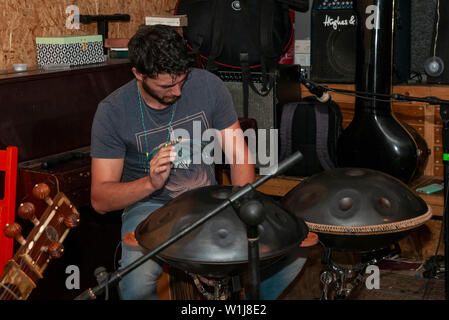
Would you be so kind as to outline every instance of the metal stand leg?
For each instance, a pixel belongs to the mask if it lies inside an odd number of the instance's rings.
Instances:
[[[362,259],[362,261],[352,268],[345,268],[337,264],[332,258],[331,249],[324,246],[323,247],[322,263],[325,265],[325,269],[320,273],[320,280],[323,285],[321,300],[327,300],[331,299],[331,289],[334,293],[332,298],[335,300],[343,300],[348,298],[355,288],[357,288],[363,281],[365,277],[366,269],[369,265],[375,265],[384,259],[400,252],[399,246],[396,243],[394,249],[384,249],[365,255]]]
[[[443,125],[442,136],[443,152],[444,174],[444,200],[443,225],[444,240],[445,272],[445,299],[449,301],[449,273],[448,269],[449,263],[449,240],[448,236],[449,231],[448,224],[448,214],[447,199],[448,191],[449,159],[449,104],[440,104],[440,114],[442,119]]]

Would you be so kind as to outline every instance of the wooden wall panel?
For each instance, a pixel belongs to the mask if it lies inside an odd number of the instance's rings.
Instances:
[[[109,38],[131,37],[140,25],[145,24],[145,16],[154,15],[172,15],[176,4],[177,0],[47,0],[0,0],[0,70],[11,70],[14,63],[27,63],[30,68],[37,65],[35,37],[42,37],[88,35],[97,33],[96,23],[86,25],[80,24],[80,30],[66,28],[66,20],[68,16],[65,9],[70,5],[78,5],[81,14],[111,14],[120,13],[131,15],[131,22],[109,22]]]

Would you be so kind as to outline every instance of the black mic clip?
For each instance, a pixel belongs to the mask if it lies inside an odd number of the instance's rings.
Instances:
[[[108,300],[109,296],[109,289],[107,285],[107,283],[109,279],[109,275],[105,267],[99,267],[94,270],[94,274],[96,278],[99,285],[103,285],[106,284],[106,288],[105,288],[99,291],[97,295],[105,293],[105,300]]]
[[[329,101],[331,97],[330,96],[327,89],[325,87],[318,85],[313,82],[309,80],[303,79],[301,79],[301,83],[309,90],[309,92],[316,96],[317,100],[322,103],[325,103]]]

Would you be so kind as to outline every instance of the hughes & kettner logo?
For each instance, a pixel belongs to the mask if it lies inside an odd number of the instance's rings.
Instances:
[[[335,18],[328,15],[326,15],[324,22],[323,20],[323,25],[326,27],[331,27],[335,30],[337,30],[339,26],[345,26],[352,25],[356,25],[356,19],[355,15],[350,15],[352,16],[348,19],[341,19],[339,15]]]

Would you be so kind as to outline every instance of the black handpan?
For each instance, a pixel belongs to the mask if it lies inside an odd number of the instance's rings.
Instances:
[[[338,251],[367,252],[385,248],[409,234],[413,230],[424,223],[432,217],[431,209],[424,200],[414,193],[401,181],[387,174],[376,170],[360,168],[339,168],[316,174],[308,178],[289,192],[281,201],[283,206],[304,220],[312,232],[316,232],[323,244]]]
[[[246,227],[232,206],[230,205],[219,213],[159,253],[158,258],[179,269],[208,277],[220,278],[240,274],[246,272],[248,268],[248,245]],[[223,186],[214,185],[199,188],[185,192],[154,212],[136,227],[135,236],[140,246],[150,251],[156,248],[175,235],[201,218],[228,198],[233,192],[233,186]],[[260,237],[259,242],[261,268],[276,261],[302,242],[306,238],[308,231],[306,224],[302,220],[286,210],[275,201],[260,192],[252,191],[246,198],[240,200],[241,205],[247,200],[256,200],[260,202],[264,209],[265,220],[258,227]]]

